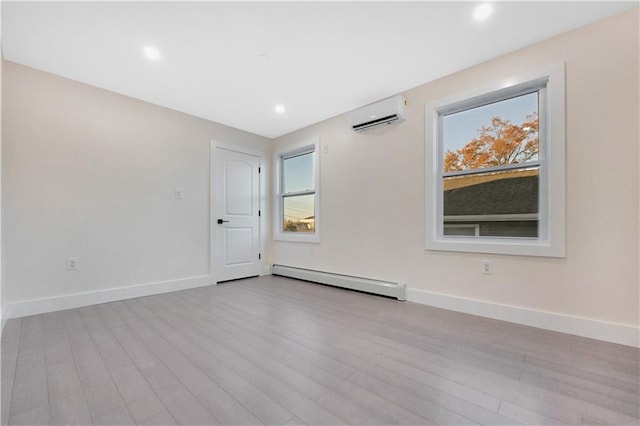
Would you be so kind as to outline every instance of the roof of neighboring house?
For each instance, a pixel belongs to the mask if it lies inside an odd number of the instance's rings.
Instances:
[[[519,169],[506,171],[483,173],[444,178],[443,187],[445,191],[458,188],[506,178],[530,176],[537,176],[540,171],[536,168],[531,168],[527,169]]]
[[[524,176],[526,177],[505,178],[444,191],[444,216],[471,215],[521,214],[538,213],[538,176]]]

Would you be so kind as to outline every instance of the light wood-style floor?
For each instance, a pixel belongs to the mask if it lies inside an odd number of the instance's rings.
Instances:
[[[2,424],[291,424],[609,424],[639,424],[639,353],[637,349],[486,319],[280,277],[261,277],[196,289],[10,320],[2,337]]]

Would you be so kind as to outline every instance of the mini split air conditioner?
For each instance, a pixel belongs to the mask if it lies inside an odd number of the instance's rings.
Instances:
[[[353,130],[357,132],[362,132],[383,125],[401,122],[406,120],[405,113],[406,99],[402,96],[398,95],[363,107],[353,111],[350,114],[350,122]]]

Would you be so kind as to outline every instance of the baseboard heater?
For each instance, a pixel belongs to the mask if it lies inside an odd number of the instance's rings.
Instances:
[[[391,297],[404,301],[405,299],[405,284],[344,275],[319,271],[273,264],[272,267],[272,274],[318,283],[349,289]]]

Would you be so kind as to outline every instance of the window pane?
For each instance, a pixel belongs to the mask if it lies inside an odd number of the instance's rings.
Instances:
[[[443,178],[444,235],[452,235],[449,231],[450,225],[472,222],[479,225],[479,237],[538,237],[539,173],[539,167],[530,167],[489,173],[480,173],[448,177]]]
[[[302,195],[298,196],[284,197],[283,202],[283,209],[284,213],[283,224],[283,230],[286,232],[306,232],[311,233],[315,232],[315,211],[314,207],[315,197],[314,193],[307,195]]]
[[[538,136],[538,91],[443,116],[443,172],[452,172],[479,169],[538,160],[539,141]]]
[[[287,158],[283,160],[283,193],[300,192],[298,191],[314,190],[314,185],[313,160],[314,152],[308,153],[293,157]]]
[[[479,224],[445,224],[443,232],[444,235],[471,236],[478,236]]]

